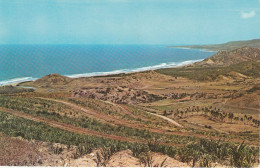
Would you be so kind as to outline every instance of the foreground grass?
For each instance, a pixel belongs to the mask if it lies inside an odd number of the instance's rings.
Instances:
[[[205,167],[211,166],[216,162],[226,165],[240,167],[250,167],[257,163],[258,153],[259,149],[255,147],[251,147],[244,144],[236,145],[229,143],[220,141],[208,140],[201,140],[197,142],[191,142],[181,148],[177,148],[173,146],[167,146],[161,145],[156,141],[152,141],[147,144],[142,144],[123,142],[111,140],[103,138],[73,133],[48,126],[48,125],[17,117],[4,112],[0,112],[0,131],[7,135],[16,137],[20,136],[25,139],[31,140],[33,139],[47,142],[67,144],[68,145],[75,145],[80,147],[85,146],[83,147],[89,151],[98,148],[108,148],[114,152],[127,149],[132,150],[135,157],[139,157],[143,156],[143,153],[148,153],[149,151],[158,152],[169,155],[170,157],[174,157],[183,162],[185,162],[193,166],[198,165]]]
[[[0,131],[7,135],[11,136],[16,137],[20,136],[25,139],[32,140],[32,139],[42,141],[54,143],[60,143],[70,145],[74,145],[78,146],[83,145],[87,146],[89,148],[98,148],[114,146],[114,145],[121,150],[128,149],[134,149],[137,145],[139,149],[148,146],[144,144],[138,144],[111,140],[104,138],[86,135],[77,134],[49,126],[45,124],[40,122],[36,122],[26,119],[14,116],[10,114],[0,111]],[[174,156],[174,153],[171,154],[170,151],[175,151],[175,147],[160,145],[157,147],[162,148],[167,148],[167,153],[172,156]]]
[[[4,97],[0,97],[0,107],[3,107],[23,112],[31,115],[36,116],[47,118],[56,121],[64,123],[78,127],[84,128],[96,131],[103,133],[109,134],[126,137],[130,137],[136,139],[150,140],[157,139],[161,139],[162,142],[168,143],[185,144],[191,141],[196,141],[200,139],[194,137],[173,135],[169,135],[151,132],[147,130],[143,129],[139,129],[125,126],[115,126],[108,124],[102,123],[95,119],[84,116],[76,117],[64,115],[61,111],[66,111],[76,113],[71,109],[67,109],[65,105],[59,103],[46,100],[31,98]]]

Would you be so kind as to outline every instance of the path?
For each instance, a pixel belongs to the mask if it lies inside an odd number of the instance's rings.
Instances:
[[[106,121],[112,121],[114,124],[121,125],[138,129],[141,129],[146,128],[145,125],[138,124],[136,123],[132,124],[128,122],[125,120],[119,119],[121,120],[114,118],[116,117],[111,116],[96,112],[96,111],[84,108],[77,105],[63,100],[57,99],[46,98],[36,97],[38,98],[46,100],[58,102],[66,105],[77,110],[79,110],[87,113],[95,117],[95,118],[102,119]],[[160,115],[148,112],[146,112],[151,114],[164,119],[178,127],[184,127],[171,119]],[[126,107],[116,104],[109,102],[109,104],[116,106],[123,110],[126,113],[132,113],[126,109]],[[165,132],[165,130],[154,128],[147,128],[148,130],[152,132],[163,133]],[[107,101],[106,103],[108,103]]]
[[[63,123],[48,119],[36,116],[34,116],[21,112],[5,108],[1,107],[0,106],[0,111],[9,113],[16,116],[31,120],[37,122],[42,122],[52,127],[57,128],[71,132],[77,133],[79,134],[90,135],[104,138],[109,139],[120,141],[130,142],[135,143],[149,143],[149,141],[147,140],[134,139],[126,137],[122,137],[120,136],[103,133],[91,130],[84,128],[77,127]],[[182,144],[168,143],[162,143],[160,144],[171,146],[183,146]]]
[[[161,118],[168,121],[169,122],[175,125],[175,126],[183,128],[184,127],[175,121],[169,118],[168,117],[153,113],[149,112],[146,113],[148,113]]]
[[[199,134],[194,133],[190,132],[180,132],[176,131],[172,132],[167,132],[167,131],[155,128],[149,128],[148,131],[160,133],[173,135],[186,136],[192,137],[193,136],[200,138],[213,139],[217,140],[220,138],[218,137],[210,136]],[[69,105],[71,107],[88,112],[90,111],[76,105],[62,100],[47,98],[41,98],[44,99],[52,101],[55,101]],[[146,112],[148,113],[155,116],[159,117],[166,120],[171,123],[179,127],[184,127],[175,121],[167,117],[157,114],[155,114],[150,112]],[[119,120],[121,124],[129,127],[140,129],[145,129],[145,127],[141,126],[142,127],[138,126],[132,124],[131,125]],[[232,138],[224,140],[226,141],[230,141],[234,142],[239,143],[243,142],[244,140],[240,139],[235,139]],[[245,140],[245,141],[247,143],[252,144],[257,146],[259,145],[258,142],[253,142]],[[96,113],[98,112],[92,111],[92,113]],[[138,142],[135,140],[134,140],[134,141]],[[40,98],[42,97],[37,97]],[[99,117],[101,116],[96,116]],[[129,140],[124,140],[127,141]],[[128,141],[131,142],[133,141]],[[98,114],[100,114],[99,112]],[[142,143],[144,143],[143,141]],[[174,145],[176,145],[175,143]],[[177,145],[179,145],[178,143]]]
[[[60,103],[61,103],[70,107],[76,110],[78,110],[90,115],[100,120],[100,119],[105,122],[112,124],[120,125],[124,125],[126,126],[138,128],[139,124],[132,124],[125,120],[120,119],[120,120],[116,118],[113,116],[108,115],[100,113],[88,108],[84,107],[84,108],[80,106],[63,100],[57,99],[47,98],[37,97],[37,98],[45,100],[54,101]]]
[[[167,117],[157,114],[156,114],[149,112],[145,111],[148,113],[156,116],[168,121],[169,122],[178,127],[179,127],[183,128],[184,127],[175,121]],[[126,114],[128,114],[132,115],[133,114],[129,111],[128,110],[125,106],[121,105],[106,101],[103,102],[105,102],[112,105],[116,106],[123,110]]]

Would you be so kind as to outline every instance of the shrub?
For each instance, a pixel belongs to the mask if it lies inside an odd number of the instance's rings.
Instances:
[[[234,146],[231,148],[230,155],[230,164],[231,166],[240,167],[252,167],[257,160],[258,152],[254,148],[247,146],[244,142],[239,145]]]
[[[209,155],[206,154],[202,155],[202,156],[200,160],[200,167],[212,167],[211,162],[212,164],[212,157]]]
[[[142,152],[139,156],[138,159],[139,157],[139,162],[145,166],[143,167],[153,167],[154,160],[153,159],[152,155],[150,151],[146,152]]]
[[[106,167],[106,166],[112,155],[120,150],[121,149],[117,147],[119,146],[111,145],[113,146],[109,147],[102,148],[101,152],[96,152],[96,159],[94,159],[95,163],[96,161],[97,167],[102,166]]]
[[[77,146],[76,151],[73,155],[74,159],[76,159],[82,157],[84,155],[91,153],[93,149],[90,145],[84,144],[79,144],[81,145]]]

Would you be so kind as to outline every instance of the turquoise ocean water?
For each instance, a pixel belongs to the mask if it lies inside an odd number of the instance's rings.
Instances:
[[[51,73],[58,73],[65,76],[74,77],[90,76],[112,74],[126,72],[132,72],[169,67],[177,66],[199,61],[212,55],[216,52],[190,49],[168,48],[167,46],[153,45],[0,45],[0,85],[13,83],[36,79]]]

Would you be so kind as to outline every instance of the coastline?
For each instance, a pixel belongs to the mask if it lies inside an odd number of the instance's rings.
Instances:
[[[62,74],[61,75],[71,78],[93,77],[106,76],[111,75],[126,74],[142,72],[147,71],[160,69],[167,68],[172,68],[185,66],[190,65],[194,63],[202,61],[204,59],[200,59],[198,60],[189,60],[181,62],[175,62],[163,63],[156,65],[144,67],[128,69],[124,69],[116,70],[105,72],[94,72],[78,74],[68,74],[70,75],[64,74],[66,75]],[[22,78],[17,78],[8,80],[0,81],[0,87],[10,85],[15,86],[19,85],[23,83],[34,81],[42,77],[37,78],[29,77],[20,77]]]
[[[19,85],[20,83],[32,81],[36,80],[39,78],[27,77],[21,77],[19,78],[15,78],[13,79],[0,81],[0,87],[2,86],[6,86],[8,85],[11,86],[9,85],[14,86]]]
[[[105,76],[110,75],[122,74],[124,73],[126,74],[131,73],[142,72],[151,70],[155,70],[159,69],[168,68],[180,67],[192,64],[198,62],[202,61],[204,59],[199,59],[197,60],[189,60],[177,63],[175,62],[163,63],[156,65],[144,67],[128,69],[123,69],[111,71],[105,72],[94,72],[79,74],[64,75],[64,76],[72,78],[89,77]]]
[[[188,47],[182,46],[168,46],[168,48],[172,48],[185,49],[189,50],[192,49],[201,51],[206,52],[218,52],[218,50],[214,50],[202,48],[194,48],[190,47],[186,46]]]

